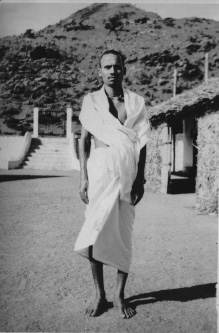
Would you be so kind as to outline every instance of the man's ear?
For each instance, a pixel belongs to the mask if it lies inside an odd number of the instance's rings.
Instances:
[[[98,71],[99,78],[100,77],[102,77],[101,70],[100,68]]]

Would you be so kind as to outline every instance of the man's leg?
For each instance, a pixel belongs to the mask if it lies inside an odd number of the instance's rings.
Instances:
[[[136,314],[135,310],[125,302],[124,297],[124,291],[126,282],[128,275],[128,273],[125,273],[119,270],[118,269],[117,281],[117,285],[114,297],[114,306],[118,308],[119,309],[119,313],[122,318],[130,318]]]
[[[85,313],[91,316],[97,316],[103,312],[106,309],[107,305],[107,301],[105,295],[104,285],[103,272],[103,264],[92,257],[92,247],[90,247],[89,252],[89,258],[91,266],[92,273],[96,291],[96,297],[94,303],[88,308],[87,308]]]

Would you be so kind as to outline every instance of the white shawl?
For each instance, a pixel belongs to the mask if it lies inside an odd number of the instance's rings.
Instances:
[[[98,92],[90,93],[83,99],[82,109],[79,118],[84,128],[99,140],[111,147],[115,147],[115,153],[117,156],[118,167],[120,179],[120,199],[129,201],[130,190],[137,173],[137,169],[139,158],[140,150],[147,142],[149,138],[150,128],[147,118],[145,105],[143,97],[136,94],[127,89],[123,89],[125,106],[127,114],[127,118],[123,126],[109,111],[109,103],[103,86]]]

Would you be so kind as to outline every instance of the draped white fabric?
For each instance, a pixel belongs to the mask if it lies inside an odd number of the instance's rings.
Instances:
[[[80,232],[75,245],[75,250],[84,256],[88,256],[88,247],[93,245],[93,257],[97,260],[126,272],[129,270],[131,259],[131,245],[132,231],[134,220],[134,208],[130,203],[130,194],[133,183],[136,177],[140,150],[146,143],[149,137],[150,128],[147,120],[144,99],[140,96],[126,89],[123,90],[125,106],[127,114],[127,118],[123,126],[109,111],[109,103],[103,86],[102,89],[96,92],[88,94],[84,99],[80,116],[80,120],[85,129],[101,141],[105,143],[109,147],[98,148],[93,151],[88,161],[88,173],[89,185],[88,194],[89,202],[85,214],[85,222]]]

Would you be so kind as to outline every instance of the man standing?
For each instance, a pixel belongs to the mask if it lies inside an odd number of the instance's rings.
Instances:
[[[80,232],[75,245],[75,251],[90,260],[91,267],[96,291],[96,298],[92,306],[87,309],[86,313],[91,316],[98,316],[107,306],[107,301],[105,295],[103,276],[103,264],[110,265],[118,270],[117,281],[113,304],[117,307],[122,318],[131,318],[135,313],[134,309],[125,302],[124,291],[131,261],[132,249],[132,234],[136,204],[140,201],[144,193],[144,170],[146,154],[146,144],[148,140],[150,128],[147,119],[145,106],[143,98],[127,89],[123,88],[122,83],[125,72],[124,59],[121,53],[114,50],[109,50],[104,52],[100,59],[99,75],[103,78],[103,85],[100,90],[89,94],[84,98],[81,112],[79,118],[82,124],[81,137],[79,147],[80,169],[80,197],[87,205],[85,216],[85,222]],[[90,137],[93,136],[95,147],[89,158]]]

